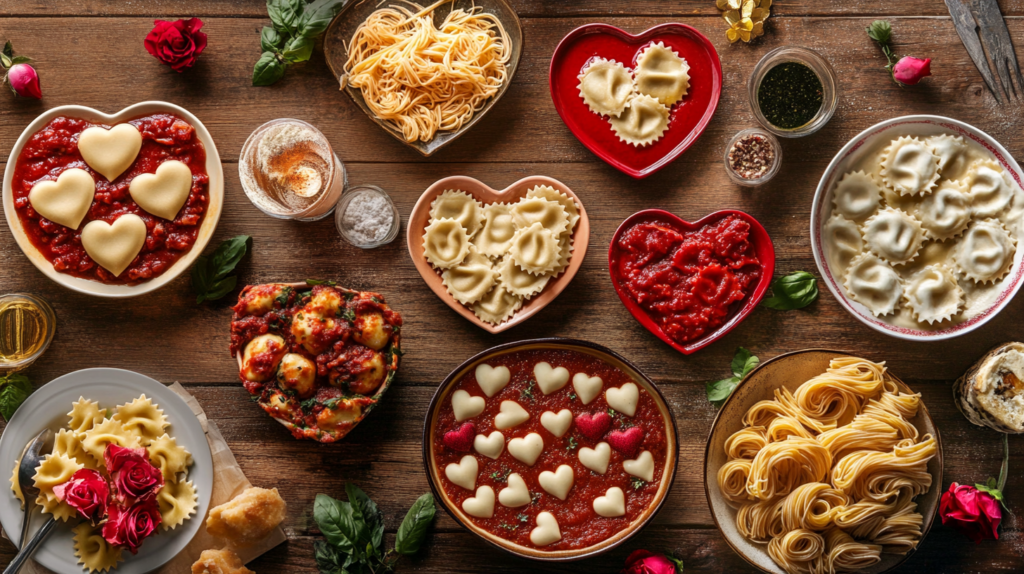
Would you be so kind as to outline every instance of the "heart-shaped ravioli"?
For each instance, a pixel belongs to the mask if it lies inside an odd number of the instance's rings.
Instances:
[[[625,460],[623,463],[623,469],[629,474],[642,479],[647,482],[652,482],[654,478],[654,470],[655,468],[653,456],[650,452],[645,450],[635,459],[631,460]]]
[[[594,499],[593,504],[594,511],[599,515],[605,517],[617,517],[625,515],[625,498],[623,490],[618,487],[612,487],[607,490],[605,495]]]
[[[505,430],[516,426],[530,419],[530,413],[515,401],[505,400],[500,405],[500,412],[494,417],[494,426],[500,430]]]
[[[130,167],[137,157],[142,145],[142,136],[136,127],[130,124],[120,124],[108,130],[97,126],[88,128],[80,134],[78,142],[78,149],[86,163],[93,169],[110,181],[114,180]]]
[[[502,433],[498,431],[494,431],[487,436],[480,434],[476,435],[473,441],[473,448],[479,453],[492,459],[497,459],[500,455],[504,448],[504,437]]]
[[[123,214],[112,225],[100,220],[89,221],[81,231],[81,239],[83,247],[89,256],[98,264],[115,276],[119,276],[131,263],[139,253],[146,240],[147,227],[142,218],[134,214]]]
[[[463,503],[462,507],[465,512],[470,515],[479,518],[492,518],[495,504],[495,493],[491,486],[483,485],[476,489],[475,497],[467,498]]]
[[[451,401],[455,417],[457,422],[461,422],[478,415],[484,411],[486,405],[484,398],[471,396],[467,391],[459,389],[453,393]]]
[[[481,364],[476,367],[475,374],[478,384],[488,398],[492,397],[506,386],[510,380],[510,372],[508,368],[504,366],[494,367],[486,364]]]
[[[458,464],[454,463],[448,464],[445,469],[445,474],[452,483],[471,491],[475,488],[479,467],[478,461],[472,455],[465,455]]]
[[[532,499],[524,479],[517,473],[511,473],[507,478],[508,487],[501,490],[498,495],[498,499],[503,506],[513,508],[528,505]]]
[[[534,374],[539,387],[544,395],[548,395],[564,387],[567,383],[569,379],[569,371],[564,367],[553,368],[548,362],[539,362],[534,367]]]
[[[544,443],[542,437],[536,433],[530,433],[524,437],[511,439],[508,444],[508,450],[511,455],[528,466],[533,466],[543,451],[544,447]]]
[[[636,409],[639,399],[639,388],[633,383],[627,383],[618,388],[611,388],[606,391],[605,396],[608,405],[617,411],[627,416],[631,417],[635,415]]]
[[[568,430],[572,423],[573,418],[572,413],[569,409],[562,409],[557,413],[550,411],[544,412],[541,416],[541,423],[543,427],[557,437],[562,437]]]
[[[173,160],[162,163],[153,174],[140,174],[133,179],[129,186],[129,191],[132,197],[139,206],[149,213],[167,220],[173,221],[187,200],[192,186],[192,172],[188,165],[179,161]]]
[[[537,526],[531,531],[530,540],[533,544],[540,547],[549,545],[562,539],[556,518],[549,512],[545,511],[539,513],[536,518],[536,522]]]
[[[579,450],[578,457],[581,463],[587,468],[599,474],[604,475],[607,471],[610,459],[611,451],[610,445],[606,442],[599,442],[593,450],[587,447],[583,447]]]
[[[83,169],[73,168],[62,172],[56,181],[43,181],[35,184],[29,192],[28,199],[33,209],[48,220],[72,229],[77,229],[82,220],[88,212],[94,198],[95,190],[95,182],[90,174]]]
[[[538,477],[538,482],[545,491],[559,499],[565,501],[574,483],[574,474],[571,467],[563,464],[558,466],[554,472],[548,471],[542,471]]]
[[[603,387],[603,380],[597,376],[591,377],[585,373],[578,373],[573,376],[573,386],[579,398],[584,405],[588,404],[596,398],[600,393]]]

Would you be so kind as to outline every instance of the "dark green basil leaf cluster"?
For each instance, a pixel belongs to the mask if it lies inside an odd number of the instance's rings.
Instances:
[[[252,244],[252,237],[245,235],[240,235],[221,243],[211,256],[199,256],[191,271],[192,285],[193,289],[197,294],[197,304],[208,300],[212,301],[222,298],[233,290],[237,283],[237,277],[229,274],[233,272],[240,261],[251,248]]]
[[[0,414],[2,414],[5,420],[9,421],[15,412],[29,395],[33,392],[34,388],[31,382],[25,375],[17,373],[11,373],[4,376],[0,377]]]
[[[722,380],[706,383],[706,391],[708,400],[718,409],[730,395],[742,379],[759,365],[759,358],[751,354],[749,350],[739,346],[731,364],[731,369],[733,376]]]
[[[816,278],[810,273],[803,271],[797,271],[773,281],[771,285],[772,297],[766,298],[762,303],[767,307],[778,310],[790,310],[803,308],[809,305],[817,299],[819,294]]]
[[[411,507],[397,532],[394,548],[385,551],[383,542],[384,534],[383,514],[372,500],[359,488],[351,484],[346,484],[347,502],[337,500],[327,495],[317,494],[314,504],[314,518],[325,539],[314,542],[314,555],[321,574],[374,574],[392,571],[400,555],[413,555],[418,551],[426,537],[427,530],[435,515],[436,510],[432,493],[423,494]]]
[[[272,27],[263,27],[261,34],[261,48],[263,52],[253,69],[252,85],[257,86],[268,86],[280,80],[288,65],[309,60],[312,53],[316,38],[324,32],[334,17],[345,4],[345,0],[296,0],[267,0],[268,13],[272,22]]]

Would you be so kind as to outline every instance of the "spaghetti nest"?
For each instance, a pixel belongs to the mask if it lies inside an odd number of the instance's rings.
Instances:
[[[342,77],[341,82],[360,89],[366,104],[377,117],[401,130],[406,141],[431,141],[438,131],[454,131],[470,120],[501,87],[507,79],[507,67],[512,51],[511,43],[500,21],[480,8],[451,10],[439,27],[434,25],[433,13],[436,8],[453,0],[442,0],[426,8],[410,3],[419,12],[400,6],[380,9],[371,14],[357,29],[348,46],[348,57],[344,67],[347,77]]]
[[[790,574],[853,572],[879,563],[882,552],[903,554],[915,548],[920,539],[923,520],[913,499],[929,490],[933,479],[926,466],[937,453],[939,445],[931,435],[921,436],[910,421],[920,409],[920,394],[902,394],[893,380],[885,375],[885,364],[849,357],[833,359],[826,372],[805,382],[792,393],[784,387],[776,390],[774,399],[761,401],[750,408],[744,418],[744,426],[724,443],[729,461],[719,469],[717,483],[724,497],[737,511],[737,531],[754,542],[765,544],[772,559]]]

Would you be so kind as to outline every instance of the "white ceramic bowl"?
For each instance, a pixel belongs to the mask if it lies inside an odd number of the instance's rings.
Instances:
[[[149,377],[127,370],[107,368],[95,368],[77,371],[58,378],[38,388],[21,406],[8,423],[0,440],[0,474],[9,478],[13,473],[14,465],[28,441],[46,427],[56,431],[67,425],[72,403],[82,396],[100,403],[102,407],[109,408],[132,401],[143,393],[163,410],[170,424],[168,433],[191,453],[194,460],[187,477],[196,487],[198,502],[196,514],[172,530],[159,532],[146,539],[135,556],[126,550],[122,554],[123,560],[113,572],[120,574],[143,574],[160,568],[187,546],[202,525],[209,507],[213,484],[213,467],[211,451],[201,423],[186,402],[166,386]],[[53,572],[66,573],[83,573],[75,558],[72,527],[78,520],[60,524],[34,554],[33,559]],[[19,502],[12,493],[6,478],[0,488],[0,522],[12,540],[20,537],[22,514]],[[42,523],[41,514],[37,510],[32,533]]]
[[[129,106],[114,114],[105,114],[92,108],[73,105],[55,107],[40,115],[26,127],[11,150],[4,174],[2,193],[6,220],[19,246],[31,262],[46,276],[69,289],[90,295],[112,298],[133,297],[156,290],[173,280],[192,265],[195,260],[204,250],[215,230],[223,207],[224,179],[219,153],[209,132],[195,116],[180,106],[160,101],[146,101]],[[209,204],[194,245],[191,250],[160,275],[150,280],[134,285],[113,285],[76,277],[56,271],[53,266],[32,244],[25,232],[14,207],[12,183],[16,162],[29,138],[57,116],[68,116],[110,125],[114,125],[134,118],[157,113],[172,113],[188,121],[194,128],[205,149],[206,157],[206,170],[209,177]]]
[[[916,115],[895,118],[878,123],[854,137],[836,155],[823,174],[813,200],[810,227],[811,244],[815,261],[822,279],[838,302],[857,319],[875,330],[900,339],[915,341],[935,341],[953,338],[975,330],[998,314],[1014,297],[1024,282],[1024,250],[1018,246],[1010,273],[1003,281],[1003,288],[990,306],[970,319],[950,327],[936,330],[916,329],[890,324],[875,317],[866,307],[848,298],[842,286],[842,278],[832,274],[822,239],[822,229],[833,211],[833,191],[836,181],[848,171],[848,167],[876,148],[879,141],[890,140],[902,135],[926,137],[943,133],[955,133],[984,147],[1005,170],[1010,173],[1018,185],[1023,187],[1024,176],[1020,167],[1007,150],[988,134],[971,125],[942,116]]]

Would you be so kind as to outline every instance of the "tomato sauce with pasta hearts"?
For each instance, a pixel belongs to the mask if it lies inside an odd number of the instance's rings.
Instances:
[[[536,548],[530,539],[539,512],[550,512],[556,519],[562,539],[541,548],[552,551],[582,549],[606,540],[631,525],[654,503],[665,470],[667,451],[666,423],[654,399],[645,388],[619,369],[594,356],[573,350],[540,349],[513,352],[485,361],[491,368],[506,367],[510,370],[510,381],[491,397],[487,397],[472,369],[452,387],[451,392],[438,407],[438,413],[431,440],[441,488],[459,509],[482,486],[491,486],[496,496],[492,518],[464,517],[496,536],[527,547]],[[641,429],[643,436],[638,452],[650,451],[654,462],[653,481],[647,482],[626,472],[622,463],[629,458],[612,448],[605,475],[594,472],[579,460],[581,448],[593,449],[601,442],[609,442],[608,434],[631,428]],[[444,435],[469,423],[474,423],[476,434],[488,437],[496,430],[494,422],[503,401],[515,401],[529,413],[529,419],[511,428],[499,430],[504,436],[504,445],[496,460],[474,450],[469,453],[446,447]],[[546,471],[554,472],[562,464],[573,469],[574,482],[564,502],[539,485],[539,475]],[[606,390],[619,388],[631,382],[640,389],[636,412],[631,418],[610,408],[605,394]],[[507,448],[510,440],[527,436],[530,432],[542,436],[544,447],[534,465],[530,466],[512,456]],[[533,367],[542,362],[569,370],[569,378],[563,387],[545,396],[537,382]],[[469,490],[452,482],[445,474],[446,465],[459,463],[466,456],[474,456],[479,467],[474,490]],[[509,508],[496,499],[508,485],[508,475],[518,473],[525,481],[531,501],[523,507]],[[593,503],[613,487],[621,488],[625,496],[625,515],[611,518],[596,514]],[[485,400],[483,412],[459,422],[455,417],[451,396],[460,390]],[[608,412],[612,417],[612,426],[597,439],[587,437],[576,425],[576,416]],[[557,437],[541,423],[541,415],[548,411],[558,414],[563,408],[571,411],[573,421],[562,437]],[[600,391],[588,404],[583,405],[572,379],[578,373],[603,379]]]

